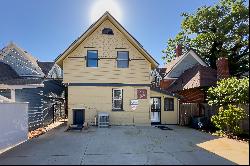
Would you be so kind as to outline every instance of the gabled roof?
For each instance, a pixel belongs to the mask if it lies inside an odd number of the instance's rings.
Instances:
[[[38,84],[42,84],[43,80],[44,79],[30,78],[25,78],[21,77],[8,65],[2,62],[0,62],[0,84],[9,85],[21,85]]]
[[[30,75],[34,75],[39,77],[43,77],[44,75],[41,69],[38,65],[37,62],[37,58],[36,58],[23,49],[16,45],[15,43],[11,42],[8,45],[1,50],[0,51],[0,61],[5,62],[5,63],[10,65],[19,75],[23,75],[21,71],[20,74],[18,70],[16,70],[16,66],[18,68],[15,64],[11,63],[9,59],[8,61],[8,55],[10,58],[10,56],[18,59],[21,58],[23,63],[24,60],[26,65],[27,66],[33,71],[32,74],[28,74]],[[36,73],[35,75],[34,72]]]
[[[163,79],[166,73],[166,68],[156,68],[156,70],[162,78]]]
[[[170,62],[165,65],[166,71],[166,73],[169,73],[172,69],[179,61],[183,56],[184,55],[177,57]]]
[[[5,81],[11,79],[17,79],[21,77],[8,65],[2,62],[0,62],[0,72],[1,70],[0,75],[0,84],[1,82],[1,81]]]
[[[37,62],[39,67],[40,67],[42,71],[45,75],[46,77],[55,64],[55,62],[38,62],[40,61]]]
[[[185,71],[174,83],[170,85],[167,89],[170,92],[176,92],[181,91],[186,89],[197,88],[208,87],[216,85],[217,79],[217,71],[213,69],[210,67],[203,66],[199,64],[198,64],[193,67]]]
[[[96,30],[104,21],[108,19],[119,31],[125,35],[129,42],[137,48],[139,52],[141,52],[149,62],[151,62],[153,68],[157,67],[159,65],[157,61],[149,54],[135,38],[118,22],[109,12],[105,12],[103,16],[101,17],[93,24],[77,39],[61,54],[55,59],[55,61],[62,69],[63,67],[63,61],[76,47]]]
[[[36,58],[20,47],[15,44],[16,43],[10,42],[6,47],[2,49],[2,55],[3,53],[2,57],[4,54],[4,53],[8,53],[8,51],[11,51],[9,50],[14,48],[16,50],[23,56],[32,63],[32,64],[37,66],[37,62],[36,64],[37,59],[38,58]]]
[[[176,59],[173,60],[165,66],[167,68],[166,72],[167,74],[165,78],[171,78],[171,76],[170,76],[173,71],[180,65],[178,64],[182,64],[180,63],[185,60],[188,56],[192,56],[197,62],[199,64],[203,66],[209,67],[208,66],[201,58],[200,58],[195,51],[191,49],[192,50],[190,50],[186,53],[181,56],[176,58]]]

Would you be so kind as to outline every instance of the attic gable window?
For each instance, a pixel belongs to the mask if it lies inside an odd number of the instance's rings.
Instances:
[[[110,35],[114,35],[113,30],[110,28],[105,28],[102,30],[102,34]]]

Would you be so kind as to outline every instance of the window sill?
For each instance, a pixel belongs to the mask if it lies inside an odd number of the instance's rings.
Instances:
[[[122,70],[131,69],[129,67],[125,68],[118,68],[117,66],[117,69]]]
[[[112,109],[112,112],[125,112],[125,110],[120,110]]]
[[[86,65],[86,68],[97,69],[100,67],[87,67]]]

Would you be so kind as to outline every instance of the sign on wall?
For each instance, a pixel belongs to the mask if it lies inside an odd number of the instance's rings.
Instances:
[[[137,99],[147,99],[147,89],[137,89]]]
[[[139,105],[139,100],[131,100],[130,106],[131,105]]]
[[[137,109],[137,107],[139,104],[139,100],[131,100],[131,104],[130,102],[131,108],[133,111]]]

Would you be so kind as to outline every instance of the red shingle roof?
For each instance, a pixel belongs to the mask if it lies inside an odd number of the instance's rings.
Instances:
[[[206,87],[216,85],[217,78],[217,74],[216,70],[215,70],[210,67],[206,67],[199,64],[198,64],[193,67],[187,70],[171,85],[166,89],[171,92],[177,92],[186,89],[188,89],[200,87]]]

